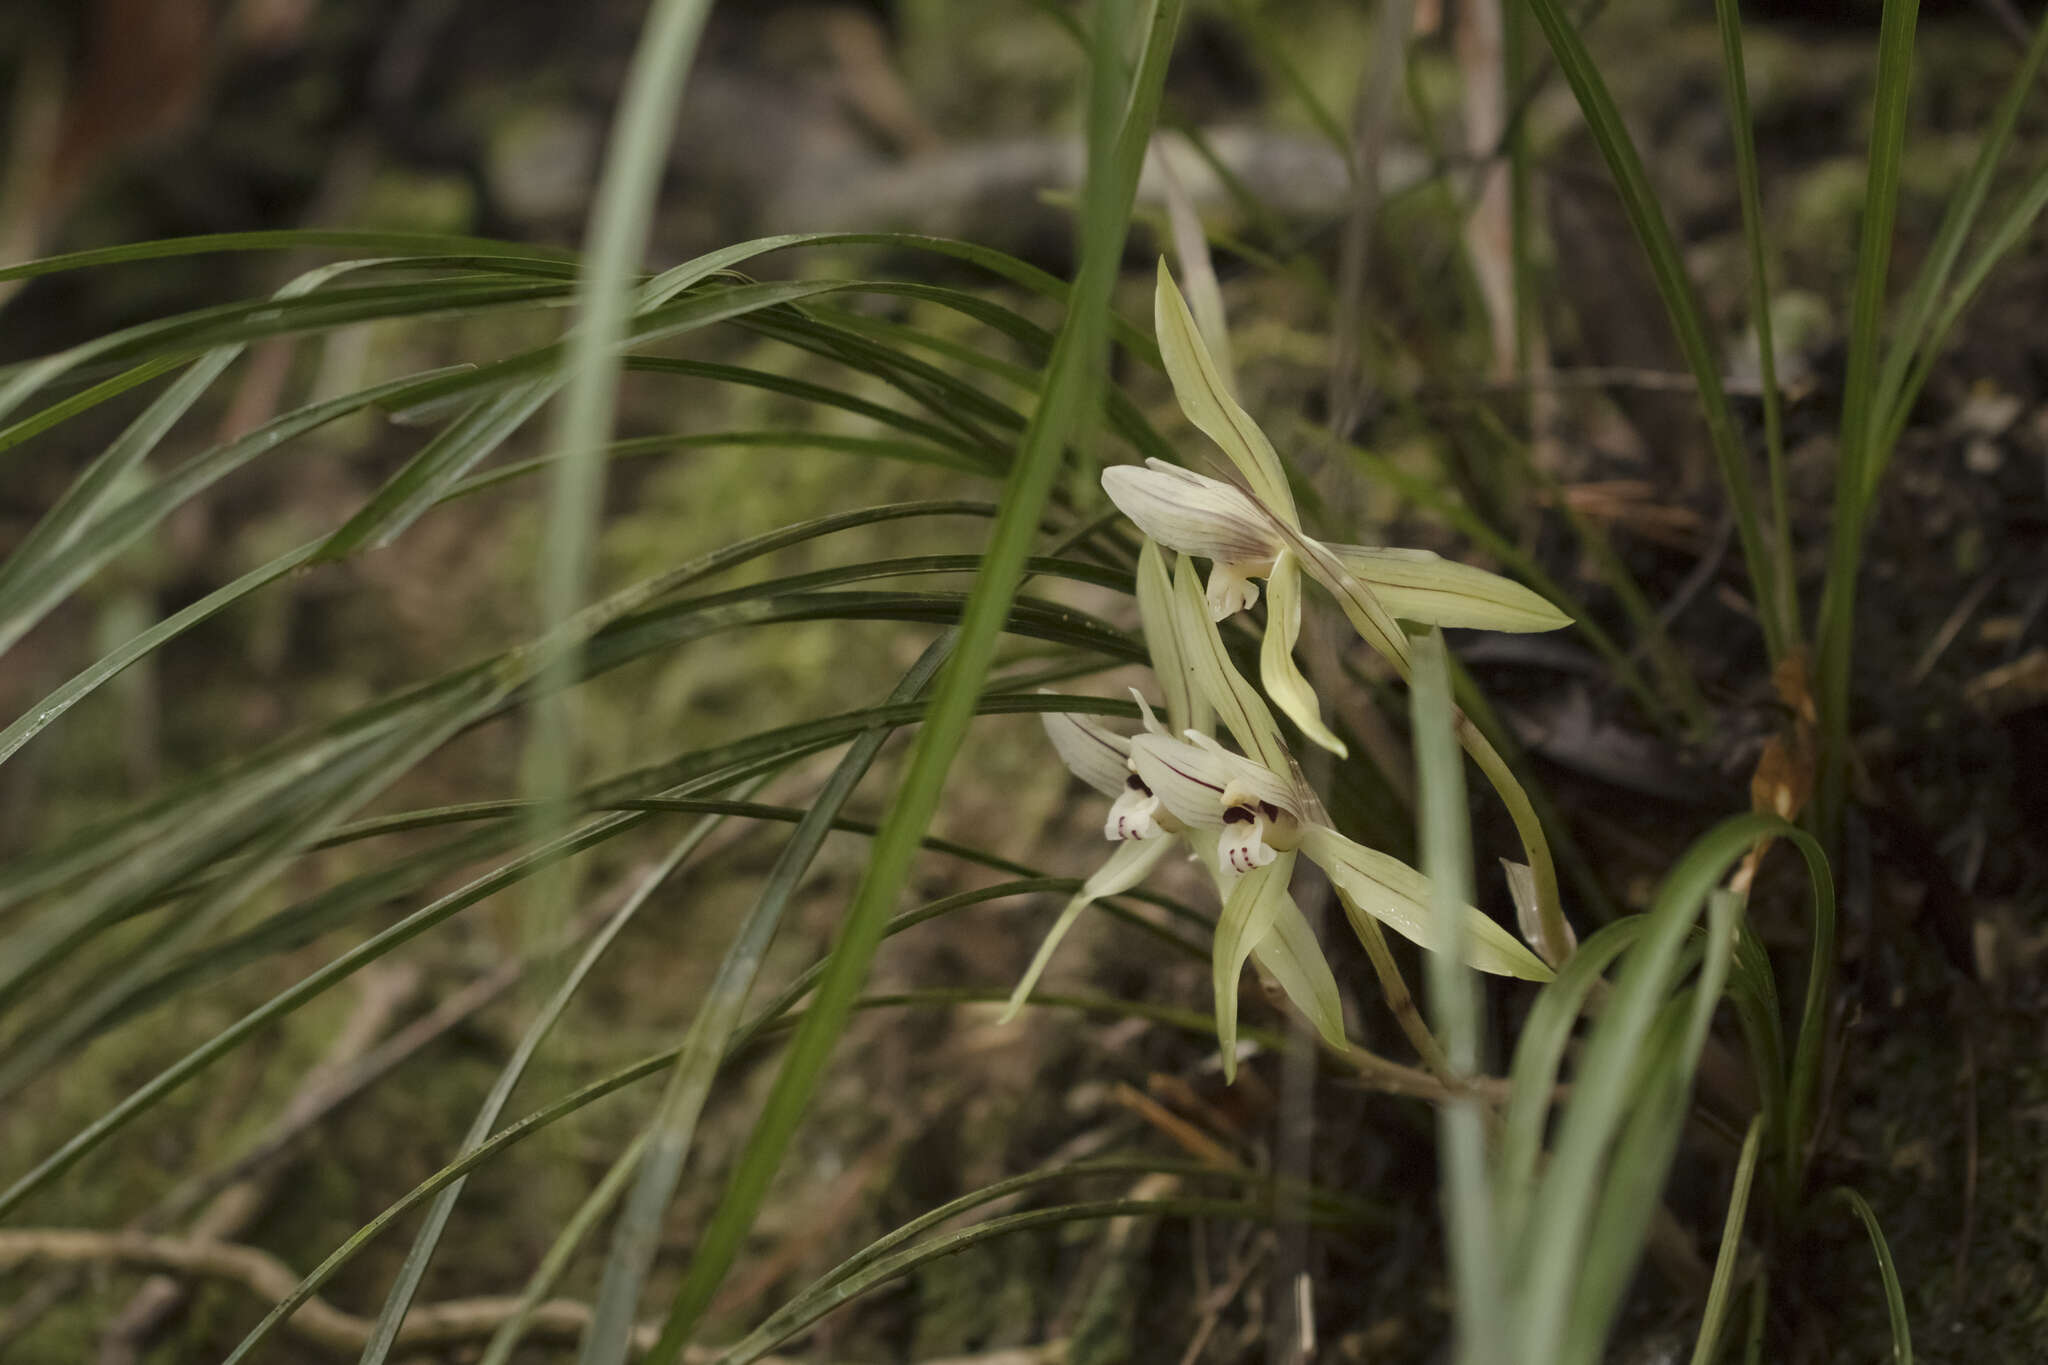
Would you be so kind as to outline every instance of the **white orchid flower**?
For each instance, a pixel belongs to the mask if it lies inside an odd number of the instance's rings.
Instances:
[[[1117,843],[1112,854],[1070,899],[1047,934],[1014,991],[999,1022],[1007,1022],[1019,1012],[1060,943],[1084,910],[1100,899],[1121,894],[1140,884],[1177,841],[1169,836],[1181,828],[1127,765],[1132,740],[1073,714],[1047,711],[1041,717],[1049,739],[1072,773],[1113,800],[1104,827],[1104,837]]]
[[[1063,908],[1013,993],[1002,1019],[1011,1019],[1027,999],[1061,940],[1089,904],[1134,888],[1172,847],[1185,847],[1210,870],[1227,904],[1217,940],[1218,969],[1227,958],[1233,987],[1248,955],[1265,969],[1333,1047],[1346,1048],[1341,1001],[1334,978],[1304,914],[1287,894],[1284,869],[1253,883],[1260,914],[1232,916],[1227,903],[1248,879],[1241,872],[1276,864],[1271,850],[1255,840],[1243,842],[1233,857],[1245,865],[1234,872],[1218,862],[1218,841],[1208,832],[1191,829],[1172,812],[1135,769],[1132,758],[1139,742],[1166,741],[1166,732],[1140,697],[1148,730],[1130,739],[1073,714],[1049,712],[1042,717],[1049,738],[1071,772],[1112,800],[1103,833],[1118,847]],[[1170,723],[1186,733],[1207,735],[1212,709],[1184,652],[1185,631],[1175,625],[1174,590],[1157,544],[1147,542],[1140,557],[1137,598]],[[1234,988],[1224,1047],[1226,1069],[1234,1068]],[[1263,887],[1264,880],[1277,881],[1277,891]]]
[[[1298,851],[1317,863],[1340,890],[1352,896],[1366,912],[1422,947],[1439,948],[1428,879],[1398,859],[1356,843],[1333,828],[1312,793],[1300,785],[1298,775],[1283,775],[1226,750],[1197,731],[1184,740],[1144,733],[1131,740],[1131,765],[1168,817],[1194,832],[1207,831],[1216,841],[1216,860],[1231,873],[1241,875],[1276,864],[1282,856]],[[1469,965],[1484,971],[1542,981],[1550,979],[1551,971],[1513,935],[1470,906],[1464,951]]]
[[[1155,296],[1155,330],[1169,377],[1183,412],[1228,456],[1244,486],[1197,474],[1157,460],[1105,469],[1101,481],[1111,500],[1151,538],[1171,549],[1212,562],[1205,602],[1215,622],[1257,603],[1256,578],[1267,581],[1268,617],[1261,659],[1262,680],[1273,699],[1312,741],[1340,755],[1346,747],[1322,721],[1317,699],[1291,657],[1300,632],[1301,580],[1304,571],[1331,592],[1360,636],[1406,672],[1407,647],[1396,618],[1427,625],[1523,632],[1552,630],[1570,623],[1568,618],[1536,593],[1506,578],[1422,551],[1325,544],[1306,536],[1277,454],[1264,433],[1232,396],[1203,341],[1191,313],[1162,261]]]
[[[1249,951],[1273,933],[1293,903],[1285,893],[1297,856],[1306,856],[1325,872],[1352,914],[1368,915],[1425,948],[1436,950],[1441,940],[1428,877],[1397,859],[1360,844],[1337,831],[1285,745],[1272,712],[1228,657],[1190,562],[1183,558],[1175,575],[1170,618],[1174,645],[1192,695],[1208,700],[1243,753],[1232,753],[1199,729],[1178,738],[1149,730],[1129,740],[1129,764],[1165,817],[1179,824],[1215,866],[1227,898],[1216,932],[1214,979],[1218,1025],[1227,1075],[1232,1065],[1238,978]],[[1532,951],[1476,908],[1468,906],[1460,947],[1465,960],[1478,970],[1541,981],[1553,973]]]

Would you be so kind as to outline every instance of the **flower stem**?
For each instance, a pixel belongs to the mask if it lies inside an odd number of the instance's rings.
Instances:
[[[1524,848],[1536,885],[1538,917],[1538,942],[1532,946],[1553,969],[1561,966],[1571,953],[1571,936],[1563,914],[1556,868],[1542,825],[1524,788],[1493,745],[1461,709],[1455,712],[1455,729],[1461,745],[1485,775],[1506,806]]]
[[[1377,920],[1362,909],[1348,893],[1337,887],[1338,897],[1379,978],[1388,1006],[1401,1028],[1429,1070],[1448,1085],[1455,1086],[1460,1080],[1453,1072],[1446,1052],[1423,1019],[1408,988]]]

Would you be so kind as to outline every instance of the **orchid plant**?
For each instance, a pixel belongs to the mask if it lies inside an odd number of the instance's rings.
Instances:
[[[1111,800],[1103,833],[1117,847],[1060,914],[1012,996],[1008,1017],[1026,1000],[1060,941],[1087,905],[1136,887],[1176,845],[1206,866],[1222,903],[1212,956],[1216,1019],[1226,1074],[1234,1072],[1237,987],[1247,960],[1257,961],[1332,1046],[1348,1049],[1334,976],[1289,886],[1298,857],[1322,868],[1379,966],[1381,924],[1428,949],[1444,950],[1427,878],[1413,867],[1339,833],[1298,765],[1266,700],[1233,665],[1217,624],[1256,605],[1262,578],[1268,600],[1259,669],[1266,693],[1310,740],[1342,757],[1347,746],[1322,720],[1318,698],[1292,657],[1300,632],[1304,572],[1330,592],[1362,639],[1407,676],[1408,650],[1401,623],[1514,631],[1554,630],[1570,620],[1538,595],[1508,579],[1425,552],[1323,543],[1306,535],[1275,448],[1230,393],[1163,261],[1155,299],[1155,326],[1169,378],[1186,415],[1229,457],[1239,480],[1214,479],[1159,461],[1107,469],[1101,481],[1109,497],[1147,536],[1136,575],[1140,616],[1167,715],[1165,726],[1139,695],[1145,729],[1127,737],[1077,715],[1046,713],[1047,736],[1072,772]],[[1468,721],[1459,725],[1461,740],[1507,799],[1536,869],[1510,868],[1515,898],[1538,954],[1469,905],[1456,952],[1478,970],[1541,981],[1571,949],[1546,851],[1521,788]],[[1233,753],[1210,732],[1217,718],[1238,749]],[[1206,588],[1196,579],[1195,557],[1211,562]],[[1170,574],[1162,546],[1181,556]]]

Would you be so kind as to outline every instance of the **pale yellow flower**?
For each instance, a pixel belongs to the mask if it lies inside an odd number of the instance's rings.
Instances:
[[[1317,698],[1292,658],[1301,619],[1301,578],[1305,573],[1331,592],[1362,639],[1406,671],[1406,641],[1396,618],[1426,625],[1522,632],[1550,630],[1569,624],[1569,618],[1531,590],[1509,579],[1423,551],[1326,544],[1305,535],[1280,460],[1269,439],[1230,394],[1162,260],[1155,296],[1155,326],[1164,364],[1183,412],[1225,453],[1243,484],[1226,482],[1155,460],[1105,469],[1101,480],[1108,495],[1148,536],[1170,549],[1211,561],[1205,600],[1212,620],[1220,621],[1257,603],[1257,578],[1267,581],[1267,622],[1261,657],[1262,682],[1275,702],[1313,742],[1342,755],[1346,748],[1322,720]]]

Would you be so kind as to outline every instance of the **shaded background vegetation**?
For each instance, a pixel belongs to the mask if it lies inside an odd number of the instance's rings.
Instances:
[[[1890,1230],[1929,1358],[2035,1360],[2044,1295],[2042,987],[2048,491],[2048,258],[2036,239],[2010,261],[1918,406],[1874,529],[1856,687],[1862,801],[1846,842],[1843,1061],[1827,1081],[1822,1165],[1868,1191]],[[1614,907],[1639,908],[1674,851],[1731,808],[1777,715],[1682,364],[1599,161],[1554,78],[1517,93],[1540,163],[1537,314],[1551,372],[1533,470],[1512,465],[1492,430],[1527,418],[1530,393],[1503,380],[1478,278],[1457,245],[1474,161],[1460,150],[1455,15],[1422,14],[1384,180],[1361,328],[1371,391],[1353,435],[1579,592],[1601,626],[1626,631],[1618,562],[1664,614],[1713,722],[1692,744],[1670,743],[1582,648],[1471,653]],[[110,0],[13,8],[0,22],[12,110],[0,238],[10,259],[151,237],[281,226],[393,227],[576,244],[643,5],[433,0]],[[896,228],[968,237],[1068,274],[1083,89],[1072,39],[1037,5],[729,3],[715,12],[686,95],[649,266],[771,231]],[[1294,1311],[1294,1271],[1312,1274],[1322,1359],[1432,1360],[1446,1326],[1427,1110],[1329,1084],[1316,1094],[1313,1173],[1384,1207],[1363,1231],[1163,1224],[999,1242],[937,1264],[823,1329],[818,1359],[921,1359],[1069,1341],[1074,1360],[1255,1359]],[[843,1251],[949,1197],[1037,1161],[1131,1139],[1199,1153],[1187,1130],[1246,1155],[1283,1147],[1277,1056],[1224,1091],[1203,1042],[1155,1027],[1044,1016],[999,1031],[986,1008],[860,1018],[715,1318],[733,1332]],[[387,550],[307,571],[137,667],[0,771],[0,856],[21,855],[177,778],[480,655],[527,629],[542,510],[533,491],[507,487],[437,510]],[[273,1124],[317,1068],[462,998],[476,1004],[391,1076],[297,1136],[232,1235],[302,1269],[447,1158],[515,1038],[534,985],[512,981],[514,911],[486,907],[190,1088],[35,1205],[35,1223],[117,1228]],[[1332,0],[1195,5],[1168,82],[1166,123],[1200,130],[1246,192],[1201,177],[1249,404],[1278,433],[1328,424],[1329,281],[1348,204],[1343,133],[1372,52],[1370,12]],[[1748,41],[1777,279],[1797,529],[1820,566],[1871,74],[1869,15],[1777,5]],[[383,413],[349,419],[188,507],[0,660],[0,703],[10,719],[110,644],[351,512],[426,439]],[[894,628],[827,621],[746,633],[594,683],[583,762],[597,774],[631,765],[654,735],[731,736],[880,699],[926,639]],[[1710,11],[1666,2],[1603,11],[1589,26],[1722,336],[1744,333],[1747,288]],[[613,585],[756,530],[865,503],[988,492],[958,475],[821,453],[739,448],[619,462],[610,486],[600,574]],[[672,1042],[775,848],[770,835],[733,829],[728,854],[669,887],[575,1005],[542,1066],[593,1075]],[[428,1298],[512,1292],[652,1101],[587,1112],[474,1179]],[[174,453],[251,429],[292,402],[432,365],[479,361],[550,339],[524,321],[382,324],[255,350],[171,440]],[[133,1329],[134,1274],[1,1280],[0,1358],[214,1360],[254,1319],[245,1289],[202,1281],[175,1314]],[[336,950],[317,940],[112,1034],[0,1120],[0,1164],[17,1171],[183,1048]],[[1967,165],[2016,45],[1996,13],[1960,5],[1923,23],[1898,253],[1910,262]],[[256,254],[52,277],[19,287],[0,313],[0,362],[36,356],[132,322],[276,288],[303,264]],[[1072,874],[1093,865],[1093,829],[1025,716],[982,721],[937,831]],[[1806,1247],[1781,1333],[1804,1360],[1876,1358],[1883,1320],[1853,1224]],[[858,435],[871,425],[777,393],[631,376],[620,434],[779,427]],[[1007,984],[1057,899],[1045,896],[889,948],[877,984]],[[1061,961],[1066,981],[1179,1004],[1200,1003],[1207,976],[1123,928],[1089,925]],[[135,409],[117,402],[62,430],[0,479],[0,549],[10,548]],[[461,737],[385,798],[393,810],[516,791],[521,725],[502,718]],[[1350,538],[1455,549],[1468,544],[1397,489],[1321,467]],[[850,838],[829,844],[775,965],[785,978],[822,952],[864,851]],[[692,340],[689,357],[848,385],[831,363],[735,328]],[[975,552],[973,523],[863,529],[834,554]],[[1632,1359],[1659,1359],[1684,1299],[1650,1280],[1625,1334]],[[347,1267],[325,1297],[368,1312],[403,1254],[394,1242]],[[711,1111],[707,1164],[726,1162],[756,1099],[744,1076]],[[1673,1205],[1710,1248],[1723,1185],[1698,1174]],[[925,260],[847,248],[846,270],[971,281]],[[717,1191],[703,1180],[678,1199],[663,1249],[680,1254]],[[1163,209],[1148,191],[1129,251],[1134,267],[1163,250]],[[654,841],[606,848],[600,888],[659,856]],[[918,875],[927,898],[987,880],[938,860]],[[961,330],[941,309],[875,303],[878,320]],[[1765,884],[1759,906],[1796,939],[1792,888]],[[1156,376],[1130,381],[1165,431],[1180,425]],[[326,878],[370,867],[383,847],[322,853]],[[1150,272],[1132,269],[1118,311],[1143,317]],[[757,577],[825,563],[806,548],[760,565]],[[2040,101],[2022,119],[2021,156],[2039,160]],[[1363,1037],[1393,1038],[1390,1023],[1353,1001]],[[1754,392],[1754,363],[1736,343],[1727,369]],[[1369,787],[1348,794],[1368,814],[1391,798]],[[792,800],[822,768],[768,789]],[[1042,300],[1002,297],[1051,326]]]

